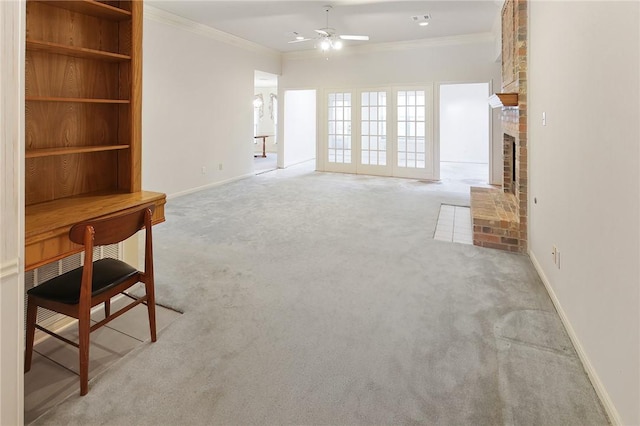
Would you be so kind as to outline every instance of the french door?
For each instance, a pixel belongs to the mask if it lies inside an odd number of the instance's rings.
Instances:
[[[434,163],[433,124],[433,98],[431,88],[406,88],[394,90],[396,113],[395,118],[396,138],[394,170],[394,176],[421,179],[434,179]]]
[[[388,134],[387,130],[388,108],[388,92],[385,90],[369,90],[359,92],[358,100],[360,101],[357,118],[360,122],[360,131],[356,138],[357,144],[358,156],[356,164],[356,172],[361,174],[384,175],[392,175],[390,157],[388,154]]]
[[[353,93],[349,92],[331,92],[327,94],[326,138],[323,138],[326,142],[324,151],[326,155],[325,170],[340,172],[355,173],[355,165],[353,153],[352,138],[352,133]]]
[[[325,123],[320,152],[324,162],[324,170],[340,172],[428,179],[433,178],[434,160],[432,118],[433,104],[431,87],[417,88],[383,88],[342,91],[332,90],[327,92],[325,97],[326,103],[323,108],[326,114],[322,119]]]

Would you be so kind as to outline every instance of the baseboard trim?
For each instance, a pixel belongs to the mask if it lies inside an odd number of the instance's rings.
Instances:
[[[168,200],[180,197],[197,192],[210,188],[223,185],[229,183],[239,180],[254,176],[254,173],[251,173],[243,175],[237,176],[232,178],[220,181],[214,182],[204,185],[186,190],[171,194],[167,196]]]
[[[599,397],[610,420],[614,426],[619,426],[624,425],[605,387],[591,363],[588,356],[585,351],[566,314],[561,305],[559,300],[536,257],[534,252],[530,250],[528,254],[546,289],[575,348],[579,358],[598,396]]]
[[[308,162],[316,160],[316,158],[315,157],[311,157],[306,159],[300,160],[298,160],[294,162],[288,163],[284,165],[283,166],[284,169],[294,166],[302,164]]]

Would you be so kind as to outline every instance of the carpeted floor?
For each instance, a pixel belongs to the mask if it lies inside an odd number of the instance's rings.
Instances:
[[[159,335],[157,343],[143,345],[90,383],[90,393],[83,398],[75,394],[41,418],[35,424],[197,425],[296,424],[589,425],[608,424],[604,412],[528,257],[432,239],[440,204],[468,205],[468,192],[449,192],[441,184],[389,178],[317,173],[304,166],[268,173],[175,199],[167,203],[167,222],[154,228],[157,301],[185,312]]]
[[[277,169],[277,153],[266,153],[267,157],[260,157],[262,156],[254,157],[254,173],[259,174],[271,171]]]

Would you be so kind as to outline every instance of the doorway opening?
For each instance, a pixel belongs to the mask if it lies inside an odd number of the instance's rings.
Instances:
[[[284,93],[284,108],[283,145],[280,151],[283,157],[281,167],[286,167],[316,159],[317,122],[316,113],[316,90],[286,90]]]
[[[277,169],[278,159],[278,137],[277,133],[278,121],[278,84],[277,75],[255,70],[254,76],[253,119],[253,145],[254,173],[259,174]]]
[[[490,110],[487,102],[490,88],[489,83],[473,83],[469,84],[440,84],[440,106],[439,114],[440,142],[440,177],[442,181],[459,183],[470,186],[487,186],[490,180],[489,173],[490,143]]]

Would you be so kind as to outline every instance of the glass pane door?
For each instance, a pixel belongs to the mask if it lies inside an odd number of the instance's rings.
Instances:
[[[396,164],[395,175],[405,177],[419,177],[424,178],[428,177],[431,164],[430,153],[431,144],[428,131],[427,108],[427,94],[425,90],[398,90],[396,98],[397,104],[397,135]]]
[[[352,166],[345,167],[340,165],[352,165],[352,143],[351,134],[352,120],[351,116],[352,112],[352,94],[347,92],[345,93],[328,93],[327,140],[327,168],[330,170],[349,170]]]
[[[387,111],[387,96],[386,92],[362,92],[361,97],[361,165],[379,165],[383,166],[387,165],[387,125],[386,121]]]
[[[358,118],[360,122],[358,138],[359,144],[358,173],[381,175],[391,175],[391,162],[388,154],[389,144],[389,138],[387,126],[388,104],[388,92],[386,91],[361,91],[359,98],[360,102],[359,109],[360,114]]]

